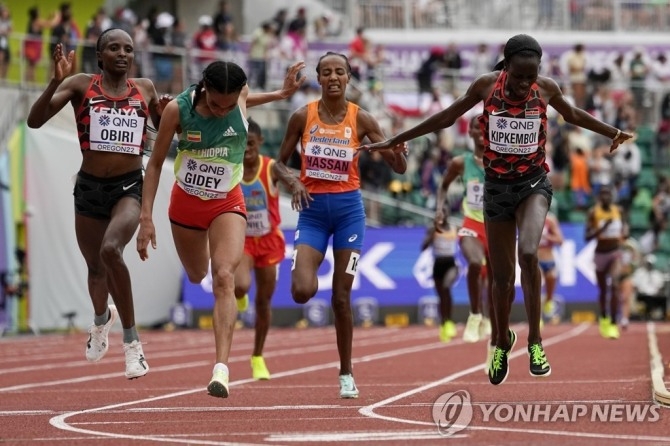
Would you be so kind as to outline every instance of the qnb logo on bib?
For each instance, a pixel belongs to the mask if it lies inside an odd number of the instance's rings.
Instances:
[[[489,137],[490,147],[493,151],[504,154],[508,154],[523,155],[537,152],[541,122],[535,119],[528,119],[510,118],[490,115],[489,130]]]

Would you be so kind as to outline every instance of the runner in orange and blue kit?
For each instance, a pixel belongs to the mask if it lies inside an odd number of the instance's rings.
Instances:
[[[358,398],[359,392],[353,379],[351,362],[352,350],[353,324],[350,301],[353,283],[363,242],[365,227],[365,214],[360,188],[357,148],[365,137],[374,142],[383,140],[384,136],[377,122],[370,113],[347,101],[345,91],[351,76],[351,68],[345,55],[329,52],[320,58],[316,68],[322,91],[321,99],[310,103],[296,111],[290,118],[274,171],[282,182],[288,185],[293,197],[291,206],[300,212],[295,238],[292,268],[292,296],[297,303],[307,303],[318,291],[317,271],[325,256],[330,236],[333,235],[334,265],[332,288],[332,302],[340,363],[340,398]],[[406,169],[405,148],[402,144],[397,153],[390,150],[381,151],[382,155],[395,172],[403,173]],[[302,158],[300,178],[296,178],[286,164],[299,143]]]
[[[247,223],[243,257],[235,273],[235,292],[239,311],[244,311],[248,303],[248,293],[251,283],[251,271],[254,271],[256,289],[255,304],[255,336],[253,352],[251,359],[252,377],[257,380],[266,380],[271,378],[262,354],[266,337],[270,327],[271,313],[270,303],[277,283],[278,266],[285,256],[285,240],[279,225],[281,221],[279,209],[279,192],[276,179],[272,172],[273,159],[259,153],[263,140],[261,129],[257,122],[249,119],[246,149],[243,162],[244,172],[241,184],[247,212]]]
[[[545,144],[547,137],[546,109],[549,104],[559,112],[568,123],[579,126],[613,139],[611,151],[633,136],[598,120],[585,111],[573,106],[567,101],[557,83],[552,79],[538,74],[543,49],[533,37],[520,33],[509,39],[504,48],[504,58],[491,73],[482,74],[468,87],[466,93],[457,99],[447,108],[412,128],[381,143],[362,146],[363,150],[379,150],[394,147],[403,142],[451,126],[461,116],[480,102],[484,100],[484,112],[480,120],[485,140],[484,164],[485,174],[484,211],[492,274],[492,298],[497,326],[497,343],[489,370],[489,381],[495,385],[503,383],[509,374],[508,357],[516,341],[516,335],[509,327],[509,316],[515,292],[514,280],[517,256],[521,271],[521,280],[527,316],[529,320],[528,349],[531,376],[549,376],[551,370],[541,343],[540,328],[541,305],[540,298],[541,276],[538,264],[537,249],[552,196],[551,184],[547,178],[548,167],[545,161]]]

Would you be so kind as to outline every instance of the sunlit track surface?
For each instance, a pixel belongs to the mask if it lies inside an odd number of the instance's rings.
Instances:
[[[491,386],[483,368],[487,343],[463,344],[459,336],[446,345],[439,342],[436,328],[425,327],[356,329],[354,336],[355,379],[362,395],[357,400],[341,400],[338,396],[338,359],[333,328],[313,329],[271,329],[265,355],[273,379],[261,382],[252,381],[249,363],[253,340],[253,330],[237,330],[230,361],[231,395],[226,400],[208,396],[205,389],[214,361],[212,331],[142,332],[144,350],[151,368],[148,375],[132,382],[124,378],[120,332],[110,334],[110,352],[100,363],[90,364],[84,358],[85,334],[5,338],[0,344],[0,443],[82,445],[106,439],[113,444],[315,444],[443,444],[450,439],[453,444],[670,444],[670,410],[652,405],[649,341],[646,324],[635,324],[617,341],[601,339],[596,326],[567,325],[545,326],[542,337],[552,369],[551,377],[540,379],[529,376],[525,325],[514,326],[520,338],[510,360],[510,375],[502,386]],[[470,403],[461,407],[461,413],[472,413],[466,426],[438,429],[434,417],[434,402],[447,393],[468,395]],[[659,352],[665,364],[670,356],[669,325],[655,324]]]

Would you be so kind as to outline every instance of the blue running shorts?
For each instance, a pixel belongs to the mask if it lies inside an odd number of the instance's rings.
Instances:
[[[304,207],[299,216],[294,241],[295,245],[305,244],[325,254],[330,236],[333,235],[333,250],[341,249],[362,250],[365,227],[365,212],[361,194],[359,190],[349,192],[312,194],[313,201],[309,202],[309,207]]]

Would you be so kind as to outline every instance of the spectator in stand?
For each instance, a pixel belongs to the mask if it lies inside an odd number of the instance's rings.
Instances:
[[[197,71],[201,73],[208,64],[216,60],[217,36],[213,27],[213,21],[211,17],[207,15],[203,15],[198,18],[198,23],[200,27],[199,31],[193,36],[193,47],[196,51],[195,61],[198,67]]]
[[[639,113],[645,106],[645,97],[647,89],[647,79],[650,69],[645,57],[645,53],[643,47],[636,47],[634,50],[634,55],[629,64],[630,80],[630,90],[632,93],[634,100],[634,106]]]
[[[154,81],[156,89],[159,93],[170,93],[170,89],[173,69],[172,66],[172,58],[168,51],[168,32],[172,27],[174,23],[174,18],[169,12],[162,12],[159,14],[155,15],[155,19],[151,20],[148,29],[148,34],[151,45],[158,47],[156,51],[151,54],[154,70],[154,74],[152,78]]]
[[[581,147],[575,147],[570,155],[571,173],[570,181],[574,207],[579,210],[586,210],[590,203],[591,189],[589,181],[589,175],[588,156]]]
[[[419,95],[418,100],[418,108],[420,108],[425,101],[433,102],[437,91],[434,85],[434,78],[437,71],[444,67],[445,60],[444,57],[444,50],[440,47],[431,47],[428,58],[424,60],[416,74],[418,85],[418,91]]]
[[[392,176],[392,171],[379,152],[362,152],[360,158],[360,169],[362,189],[377,194],[384,194],[388,189]],[[382,219],[380,202],[377,196],[370,200],[365,200],[367,217],[374,225],[382,225]]]
[[[608,69],[610,73],[610,77],[608,83],[614,99],[616,101],[621,96],[623,92],[627,91],[629,87],[629,71],[624,62],[624,55],[619,52],[609,66]]]
[[[279,46],[281,56],[287,67],[295,60],[306,60],[307,56],[307,52],[306,27],[302,27],[296,22],[291,22],[285,35],[281,38]]]
[[[575,102],[575,107],[584,108],[586,104],[587,66],[587,56],[584,50],[584,45],[580,43],[575,45],[572,50],[566,54],[565,65],[565,72],[568,78],[570,85],[570,89]]]
[[[629,140],[621,144],[618,151],[614,154],[613,159],[614,173],[615,181],[620,184],[617,190],[617,203],[623,208],[625,215],[627,215],[637,191],[637,180],[641,170],[641,156],[639,147],[633,140]],[[634,130],[628,129],[629,133]]]
[[[481,43],[477,46],[477,50],[474,55],[471,63],[472,67],[472,77],[473,79],[482,74],[486,73],[490,71],[491,54],[489,52],[487,43]]]
[[[219,3],[219,9],[215,15],[213,16],[212,25],[217,38],[216,46],[220,49],[226,50],[229,44],[230,27],[233,26],[233,18],[229,10],[229,3],[225,0],[221,0]]]
[[[653,237],[653,249],[657,250],[660,244],[660,237],[663,231],[667,230],[670,213],[670,182],[667,177],[660,177],[658,182],[657,189],[652,200],[652,207],[650,213],[650,221]]]
[[[249,48],[249,80],[251,87],[266,90],[267,74],[267,62],[270,56],[270,51],[276,44],[276,39],[274,31],[270,22],[267,21],[262,23],[260,27],[253,32]]]
[[[172,63],[173,72],[170,92],[173,93],[179,92],[185,88],[184,81],[184,65],[186,54],[186,47],[187,37],[183,21],[176,16],[171,30],[169,33],[169,43],[172,50],[172,55],[173,65]]]
[[[63,44],[63,53],[66,54],[75,49],[81,37],[81,33],[77,25],[72,16],[71,3],[62,3],[59,8],[59,18],[57,24],[51,28],[50,54],[54,53],[57,44]],[[52,62],[52,72],[53,70],[53,60]]]
[[[589,177],[593,195],[598,195],[602,186],[613,184],[613,166],[609,156],[609,145],[602,145],[595,148],[589,161],[589,169],[590,175]]]
[[[457,89],[459,87],[458,83],[460,82],[461,70],[463,66],[461,56],[456,44],[453,43],[448,46],[446,51],[444,54],[444,60],[446,71],[444,78],[445,78],[446,85],[445,89],[448,94],[451,94],[455,97],[459,96]]]
[[[86,27],[84,38],[85,40],[82,52],[82,66],[83,72],[90,73],[95,73],[99,71],[98,66],[98,62],[96,46],[98,38],[106,28],[104,28],[105,24],[106,16],[104,9],[100,8]]]
[[[282,8],[278,10],[271,20],[274,30],[276,37],[279,38],[283,33],[287,18],[287,9]]]
[[[364,35],[365,29],[359,26],[356,30],[356,35],[349,44],[349,58],[351,66],[352,75],[357,81],[361,81],[368,64],[369,58],[369,43]]]
[[[42,56],[42,35],[45,28],[49,26],[49,22],[39,17],[39,11],[37,7],[31,7],[28,11],[29,20],[23,50],[27,64],[25,78],[26,82],[35,82],[35,68]]]
[[[6,5],[0,4],[0,79],[5,79],[6,77],[10,61],[10,55],[9,38],[12,31],[12,23],[9,10]]]
[[[303,6],[297,10],[296,15],[289,23],[289,31],[294,30],[298,30],[302,29],[306,31],[307,29],[307,19],[306,10]]]

